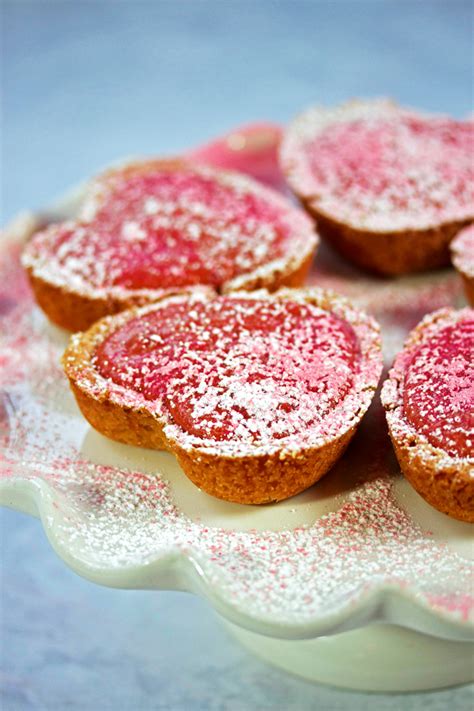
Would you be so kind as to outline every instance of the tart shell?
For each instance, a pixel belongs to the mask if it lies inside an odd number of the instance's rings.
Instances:
[[[150,413],[132,408],[124,408],[109,400],[98,400],[85,393],[71,380],[71,387],[81,412],[94,429],[109,438],[122,443],[152,449],[169,451],[175,455],[188,478],[199,488],[220,499],[243,504],[264,504],[286,499],[306,489],[319,480],[343,454],[355,432],[356,424],[340,437],[324,446],[286,457],[279,453],[266,456],[227,457],[187,450],[165,436],[161,423]]]
[[[21,259],[38,304],[53,323],[72,332],[86,329],[99,319],[132,307],[150,304],[170,295],[215,288],[205,284],[159,289],[129,289],[118,286],[97,287],[86,285],[80,289],[71,284],[61,275],[45,273],[43,267],[44,260],[33,245],[27,245]],[[218,292],[225,293],[236,290],[249,291],[262,288],[272,291],[285,287],[301,287],[306,279],[319,243],[319,238],[310,219],[301,210],[294,231],[295,248],[283,256],[265,263],[222,283],[215,287]],[[86,188],[78,218],[87,222],[93,222],[95,214],[103,203],[117,178],[130,177],[151,170],[179,171],[191,167],[198,171],[208,171],[224,182],[255,191],[273,202],[293,211],[297,209],[280,194],[245,175],[228,171],[221,171],[192,164],[180,159],[152,159],[134,162],[110,169],[91,181]]]
[[[333,437],[319,446],[306,446],[299,450],[280,448],[267,454],[256,453],[231,456],[219,453],[218,449],[184,445],[175,437],[165,433],[166,419],[160,415],[152,414],[146,402],[130,404],[119,392],[122,388],[112,385],[97,372],[91,359],[99,344],[111,333],[127,321],[161,305],[154,304],[140,309],[131,309],[114,316],[107,317],[96,323],[87,332],[73,335],[62,360],[64,369],[81,412],[93,427],[106,436],[123,443],[154,449],[167,450],[175,454],[184,472],[194,484],[213,496],[233,502],[247,504],[261,504],[279,501],[303,491],[321,478],[344,452],[354,434],[374,395],[382,367],[379,332],[378,326],[372,319],[350,307],[348,320],[356,332],[363,327],[365,336],[361,348],[364,358],[364,368],[359,377],[359,405],[345,426]],[[259,297],[292,299],[303,294],[306,301],[330,310],[342,304],[347,308],[346,300],[329,292],[317,288],[298,291],[283,290],[274,295],[258,291]]]
[[[96,321],[110,314],[114,314],[131,307],[153,302],[157,298],[150,294],[150,298],[134,296],[120,297],[92,295],[88,295],[45,280],[36,274],[34,267],[26,267],[26,272],[36,301],[51,322],[62,328],[73,332],[85,330]]]
[[[73,332],[84,331],[97,321],[108,315],[113,315],[130,308],[150,304],[178,293],[188,293],[205,291],[214,292],[213,288],[205,286],[184,287],[172,291],[144,290],[135,293],[119,289],[110,289],[109,294],[94,293],[86,294],[46,280],[36,274],[34,267],[26,267],[26,272],[37,303],[52,322],[63,329]],[[237,290],[250,291],[264,288],[272,292],[284,287],[298,288],[304,285],[313,261],[314,250],[300,257],[294,256],[284,264],[276,263],[272,268],[271,264],[223,284],[220,290],[223,294]]]
[[[461,231],[451,243],[451,259],[454,266],[462,278],[464,289],[468,302],[474,306],[474,277],[473,266],[471,260],[466,261],[465,247],[463,247],[463,241],[467,231],[474,230],[474,225],[471,225],[469,229]]]
[[[399,359],[407,349],[411,349],[424,340],[427,332],[452,322],[455,311],[443,309],[425,317],[410,335],[401,354],[397,358],[382,389],[381,400],[386,412],[386,417],[390,435],[401,470],[414,489],[432,506],[442,513],[459,520],[474,523],[474,458],[460,458],[452,456],[442,449],[434,446],[407,421],[403,412],[403,394],[405,370]]]
[[[348,224],[340,223],[317,210],[311,200],[301,199],[302,204],[317,222],[318,231],[322,238],[335,247],[340,254],[359,267],[382,276],[394,276],[444,267],[450,264],[450,243],[455,236],[469,221],[455,222],[424,230],[415,230],[395,232],[370,232],[357,229]]]
[[[405,225],[392,228],[389,219],[382,229],[366,229],[355,220],[340,219],[321,208],[321,195],[304,160],[304,140],[309,139],[333,124],[372,116],[390,117],[398,114],[424,118],[421,114],[398,107],[393,101],[386,99],[353,100],[333,109],[314,107],[297,116],[287,129],[280,147],[280,167],[290,187],[308,213],[316,220],[320,235],[348,260],[365,270],[384,276],[394,276],[442,267],[450,264],[449,244],[459,230],[471,223],[474,216],[471,210],[468,215],[463,213],[458,219],[447,221],[428,221],[419,226],[414,218]]]
[[[467,300],[470,304],[474,306],[474,278],[463,273],[461,275]]]

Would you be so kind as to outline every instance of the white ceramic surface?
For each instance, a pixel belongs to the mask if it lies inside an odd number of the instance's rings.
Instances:
[[[8,230],[1,254],[4,269],[1,280],[5,293],[18,294],[4,310],[0,346],[2,373],[0,410],[4,447],[0,465],[0,501],[6,505],[40,517],[51,544],[69,567],[94,582],[115,587],[188,590],[206,596],[246,645],[283,668],[316,680],[353,688],[390,689],[432,688],[470,680],[472,673],[473,602],[472,597],[472,535],[470,525],[451,520],[427,506],[401,479],[387,443],[379,406],[375,404],[346,456],[324,480],[297,497],[273,506],[251,507],[222,503],[197,490],[185,477],[171,454],[146,451],[111,442],[91,430],[80,414],[57,362],[68,336],[50,325],[32,302],[16,265],[18,240],[24,239],[41,220],[73,212],[78,193],[40,216],[25,215]],[[387,362],[400,347],[406,333],[426,311],[459,301],[461,291],[455,274],[449,271],[430,277],[410,277],[395,284],[362,277],[323,253],[311,280],[343,290],[374,313],[382,322]],[[339,675],[338,666],[353,664],[353,674]],[[376,664],[377,649],[387,649],[385,663]],[[361,669],[368,663],[373,670],[371,678],[361,675]],[[338,637],[316,640],[312,638],[334,634]],[[365,657],[359,653],[364,646],[370,651]],[[360,629],[375,621],[380,626]],[[387,530],[379,522],[386,515]]]
[[[473,679],[474,652],[471,644],[437,639],[399,626],[380,623],[375,623],[365,627],[340,634],[305,641],[278,640],[253,633],[233,625],[227,625],[232,634],[253,653],[281,669],[311,681],[359,691],[410,692],[441,688],[465,683]]]

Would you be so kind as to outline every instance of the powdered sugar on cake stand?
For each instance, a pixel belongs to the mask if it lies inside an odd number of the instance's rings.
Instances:
[[[430,509],[427,515],[400,479],[377,397],[346,455],[321,482],[297,497],[273,506],[249,507],[217,501],[196,489],[181,473],[173,456],[167,453],[145,451],[111,442],[91,430],[77,409],[58,361],[66,343],[66,334],[50,326],[34,304],[19,262],[19,246],[12,241],[2,244],[0,281],[1,461],[0,493],[3,503],[40,515],[50,540],[63,559],[79,573],[95,581],[113,586],[190,589],[204,593],[229,620],[257,631],[288,638],[312,637],[364,624],[385,601],[385,619],[432,633],[464,640],[469,636],[473,620],[472,578],[467,525],[450,520]],[[388,283],[360,274],[323,250],[309,281],[344,292],[381,321],[387,366],[401,347],[407,333],[425,312],[460,301],[461,286],[451,270]],[[23,238],[35,222],[29,221],[19,230]]]

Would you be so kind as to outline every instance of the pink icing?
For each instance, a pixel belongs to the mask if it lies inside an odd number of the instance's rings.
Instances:
[[[403,399],[404,416],[434,446],[442,449],[452,456],[468,457],[473,455],[474,445],[474,310],[466,310],[466,317],[457,323],[442,328],[420,345],[412,354],[406,370]]]
[[[293,237],[307,236],[307,247],[314,241],[310,221],[276,194],[244,178],[228,177],[209,169],[184,168],[173,171],[153,168],[129,174],[119,172],[102,187],[99,179],[99,200],[85,203],[82,221],[65,223],[38,234],[33,240],[31,248],[47,259],[47,269],[53,277],[63,273],[67,285],[74,286],[85,284],[96,288],[119,286],[128,289],[165,289],[202,284],[217,286],[268,263],[286,257],[294,252]]]
[[[267,443],[293,436],[310,428],[323,434],[332,409],[346,396],[353,383],[354,371],[358,368],[359,344],[352,327],[340,318],[311,304],[288,301],[243,299],[220,297],[211,301],[190,303],[176,302],[129,321],[106,338],[97,349],[94,362],[101,375],[117,384],[136,391],[147,399],[160,401],[183,430],[202,439],[220,441],[235,439],[249,443]]]

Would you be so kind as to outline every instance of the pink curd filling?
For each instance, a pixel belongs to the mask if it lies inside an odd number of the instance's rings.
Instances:
[[[264,443],[283,439],[314,428],[324,435],[326,421],[337,404],[343,400],[352,387],[354,374],[358,367],[359,345],[355,332],[346,321],[313,305],[288,301],[271,301],[220,297],[206,302],[184,303],[174,302],[128,322],[105,339],[97,349],[94,360],[95,366],[103,377],[140,394],[148,400],[158,400],[171,415],[174,422],[188,433],[200,438],[221,441],[235,439],[251,443]]]
[[[115,178],[111,188],[107,188],[104,200],[90,219],[76,223],[69,222],[57,227],[47,247],[62,271],[95,287],[119,286],[131,289],[159,289],[204,284],[216,286],[285,255],[289,250],[290,225],[301,225],[302,216],[295,209],[249,188],[243,189],[221,181],[217,177],[183,169],[176,172],[152,171]],[[304,229],[308,230],[308,223],[304,220]]]
[[[418,215],[423,223],[435,223],[461,219],[472,214],[474,199],[474,122],[463,122],[446,119],[425,119],[407,115],[397,115],[393,118],[372,118],[331,124],[303,146],[315,184],[314,190],[322,209],[337,215],[342,208],[344,219],[362,220],[381,229],[392,226],[394,214]]]
[[[442,449],[452,456],[459,457],[472,457],[474,452],[474,311],[470,310],[466,319],[442,329],[417,348],[412,356],[406,371],[403,400],[404,415],[411,424],[434,446]]]

